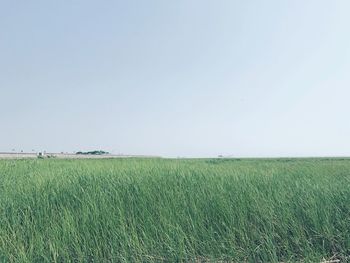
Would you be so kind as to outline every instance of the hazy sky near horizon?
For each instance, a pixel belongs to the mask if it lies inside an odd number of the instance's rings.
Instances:
[[[220,154],[234,156],[350,156],[350,1],[313,0],[279,1],[188,0],[170,1],[159,0],[141,1],[93,1],[85,0],[63,1],[19,1],[1,0],[0,8],[0,151],[21,150],[73,151],[99,149],[128,154],[147,154],[167,156],[216,156]]]

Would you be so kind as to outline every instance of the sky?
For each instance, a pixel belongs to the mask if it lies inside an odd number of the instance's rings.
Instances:
[[[103,1],[79,0],[47,1],[0,0],[0,151],[33,151],[66,152],[101,149],[114,153],[155,155],[171,157],[214,157],[220,155],[235,157],[341,156],[350,156],[350,2],[346,0],[295,0],[291,1],[271,0],[261,1],[255,0],[183,0],[171,1],[157,0]]]

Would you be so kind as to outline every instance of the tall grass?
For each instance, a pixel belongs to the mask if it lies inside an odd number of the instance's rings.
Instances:
[[[325,159],[237,160],[212,159],[192,160],[140,159],[116,159],[112,160],[0,160],[0,262],[210,262],[224,261],[241,262],[319,261],[323,258],[337,258],[345,260],[350,254],[350,160]]]

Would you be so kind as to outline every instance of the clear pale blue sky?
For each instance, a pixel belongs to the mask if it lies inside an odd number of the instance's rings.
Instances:
[[[236,156],[333,156],[350,155],[350,1],[301,0],[291,1],[186,0],[172,1],[90,1],[86,0],[58,1],[18,1],[2,0],[0,7],[0,151],[23,150],[71,151],[97,149],[111,150],[115,153],[146,154],[169,156],[216,156],[220,154]]]

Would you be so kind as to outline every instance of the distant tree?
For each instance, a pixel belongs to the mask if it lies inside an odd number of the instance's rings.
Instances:
[[[77,155],[104,155],[109,154],[109,152],[100,150],[97,150],[93,151],[89,151],[85,152],[81,151],[76,152]]]

